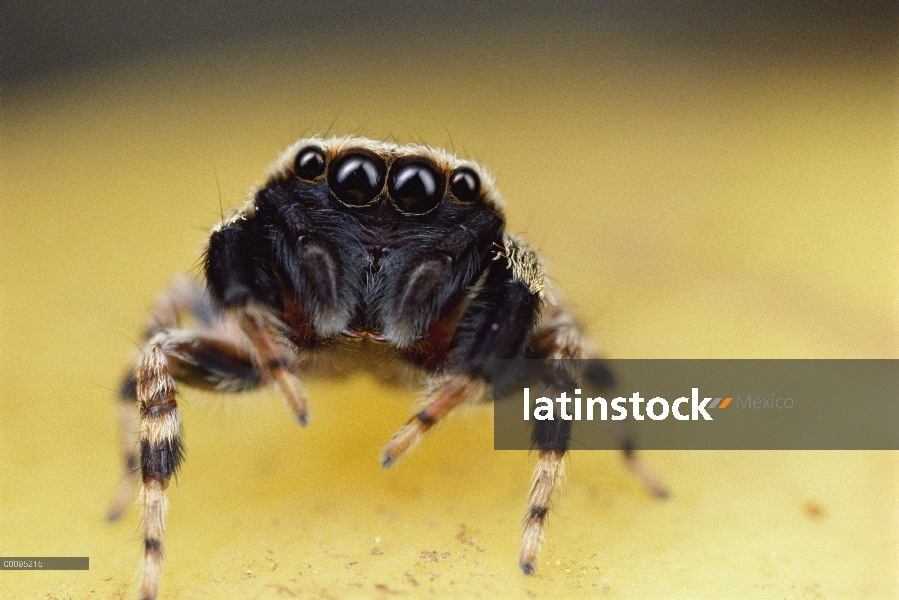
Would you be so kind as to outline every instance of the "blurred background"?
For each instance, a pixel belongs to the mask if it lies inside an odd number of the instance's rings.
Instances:
[[[114,390],[132,355],[154,295],[178,272],[197,271],[198,252],[223,207],[237,206],[287,144],[313,133],[355,134],[445,147],[488,166],[507,201],[508,226],[539,248],[557,281],[606,355],[618,358],[899,358],[898,4],[892,3],[565,3],[268,2],[116,3],[5,3],[0,8],[0,551],[5,556],[91,556],[87,572],[2,572],[2,598],[130,598],[135,596],[141,540],[135,511],[116,526],[102,520],[120,469]],[[310,382],[312,422],[300,431],[275,391],[232,397],[181,390],[188,458],[171,498],[162,598],[417,597],[610,597],[895,598],[899,593],[899,460],[889,452],[653,452],[645,458],[674,491],[665,504],[646,497],[612,452],[573,452],[562,500],[549,519],[548,541],[537,575],[525,579],[516,569],[518,534],[534,457],[524,452],[493,452],[491,410],[470,410],[437,429],[398,469],[380,470],[377,453],[410,412],[414,392],[384,388],[362,375],[343,382]]]

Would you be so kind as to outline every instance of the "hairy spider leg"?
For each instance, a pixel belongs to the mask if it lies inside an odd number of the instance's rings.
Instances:
[[[547,515],[560,488],[565,472],[564,456],[569,448],[571,432],[571,421],[558,418],[552,420],[536,421],[532,433],[532,445],[539,450],[538,461],[533,474],[523,526],[519,555],[519,567],[523,573],[529,575],[534,572],[538,554],[544,541]],[[581,328],[574,317],[553,294],[549,294],[541,320],[528,340],[527,357],[545,360],[554,367],[550,370],[545,370],[537,392],[540,396],[555,397],[563,390],[569,390],[579,378],[579,362],[568,362],[584,358],[589,351],[589,342],[584,338]]]
[[[246,342],[238,327],[229,321],[226,313],[217,307],[202,282],[190,277],[178,277],[156,302],[143,337],[145,343],[158,334],[168,332],[163,350],[168,353],[169,365],[174,379],[195,387],[225,391],[243,391],[258,387],[262,382],[262,376],[252,362]],[[125,377],[119,389],[119,419],[124,470],[107,515],[109,522],[120,519],[132,499],[138,478],[140,432],[136,368]],[[186,324],[191,324],[196,328],[186,329]]]
[[[280,330],[277,320],[270,312],[250,304],[244,310],[237,313],[237,318],[242,329],[250,340],[258,360],[258,367],[267,379],[275,381],[301,425],[305,426],[308,421],[308,400],[299,379],[291,370],[287,355],[294,355],[296,351]]]
[[[529,281],[524,277],[515,260],[497,251],[486,272],[476,286],[453,334],[449,349],[449,370],[443,378],[439,379],[427,405],[396,433],[381,454],[381,465],[388,468],[418,443],[422,435],[459,405],[467,401],[484,401],[491,398],[495,359],[516,358],[522,355],[528,334],[538,317],[541,303],[542,279]],[[522,242],[509,238],[508,244],[519,244],[523,248]],[[536,264],[536,256],[531,253],[527,256]]]

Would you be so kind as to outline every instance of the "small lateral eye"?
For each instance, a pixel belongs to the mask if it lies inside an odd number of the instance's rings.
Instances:
[[[388,181],[388,192],[390,197],[402,212],[414,214],[424,214],[434,209],[442,201],[445,191],[445,178],[430,165],[423,162],[407,162],[403,164],[394,163]]]
[[[353,152],[341,156],[332,162],[328,177],[329,187],[339,201],[350,206],[364,206],[370,204],[380,193],[383,187],[386,168],[385,163],[378,157],[357,152]]]
[[[316,147],[307,147],[299,151],[294,162],[294,172],[296,176],[302,179],[311,181],[322,175],[325,170],[325,159],[324,155],[320,149]]]
[[[463,167],[456,170],[451,177],[450,190],[454,197],[461,202],[470,203],[477,201],[480,194],[481,186],[480,179],[476,172],[469,168]]]

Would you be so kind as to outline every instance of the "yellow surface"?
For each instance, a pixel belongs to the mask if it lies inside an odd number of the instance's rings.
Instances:
[[[861,61],[731,68],[679,59],[627,59],[602,49],[585,64],[566,53],[466,55],[464,47],[438,69],[431,57],[377,49],[361,54],[328,47],[308,61],[282,55],[273,44],[237,54],[174,56],[34,85],[6,99],[2,124],[0,257],[0,555],[88,555],[89,572],[0,572],[0,598],[133,598],[137,593],[140,536],[135,512],[113,526],[102,519],[120,470],[114,394],[153,296],[176,273],[196,267],[197,250],[224,205],[234,207],[282,149],[306,132],[328,129],[448,146],[489,166],[508,202],[508,224],[538,247],[607,355],[619,357],[897,357],[896,73]],[[899,460],[888,452],[655,452],[645,458],[674,491],[668,503],[644,495],[614,453],[574,452],[535,577],[522,577],[516,566],[519,526],[534,458],[523,452],[493,452],[490,409],[470,411],[443,425],[397,468],[383,471],[376,461],[381,447],[407,417],[414,395],[357,379],[309,384],[312,424],[302,431],[274,391],[235,398],[183,391],[187,460],[171,498],[161,598],[556,598],[897,598]]]

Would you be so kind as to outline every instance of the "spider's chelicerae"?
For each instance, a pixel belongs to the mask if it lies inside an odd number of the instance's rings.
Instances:
[[[181,420],[175,397],[175,381],[201,388],[239,392],[272,382],[277,385],[301,424],[306,424],[308,402],[300,381],[305,377],[365,368],[380,377],[417,375],[428,396],[424,408],[399,429],[383,450],[380,464],[389,468],[440,420],[462,403],[490,401],[495,358],[589,358],[590,346],[572,316],[545,279],[536,254],[520,239],[505,231],[501,200],[484,168],[440,150],[416,145],[398,145],[361,138],[314,138],[298,141],[272,166],[267,182],[238,210],[213,228],[205,254],[204,281],[182,278],[163,294],[154,311],[138,361],[121,389],[125,475],[111,507],[110,519],[118,519],[128,504],[140,470],[144,519],[143,598],[156,598],[159,585],[167,486],[182,459]],[[533,573],[549,505],[562,477],[569,436],[568,420],[536,421],[533,438],[540,455],[529,494],[518,564],[525,574]],[[661,488],[635,459],[630,442],[623,435],[620,441],[629,465],[651,490],[661,494]],[[140,432],[132,431],[136,409],[140,415]]]

